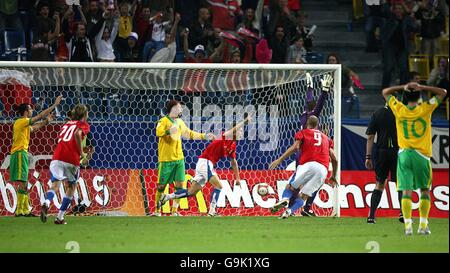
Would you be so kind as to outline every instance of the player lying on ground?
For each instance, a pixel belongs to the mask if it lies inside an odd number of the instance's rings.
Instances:
[[[397,169],[397,180],[398,190],[403,191],[401,208],[404,217],[405,235],[412,235],[413,231],[412,226],[412,191],[420,189],[419,211],[420,219],[418,234],[425,235],[431,234],[428,223],[428,217],[430,209],[430,191],[432,176],[432,170],[430,160],[432,156],[431,117],[433,112],[439,105],[445,97],[448,92],[444,89],[428,86],[423,86],[415,82],[411,82],[405,85],[386,88],[381,92],[395,116],[396,120],[397,134],[399,149]],[[422,90],[431,92],[434,96],[430,100],[419,104]],[[395,92],[403,90],[406,105],[397,100],[393,95]]]
[[[45,223],[47,220],[47,214],[54,197],[60,186],[63,181],[68,181],[68,188],[65,196],[62,201],[57,217],[54,222],[56,224],[67,224],[63,216],[71,203],[78,181],[80,170],[80,158],[84,157],[82,143],[91,128],[87,122],[88,114],[88,110],[85,105],[79,104],[72,111],[71,120],[65,123],[62,127],[58,135],[58,142],[50,165],[50,169],[52,185],[51,189],[46,194],[46,199],[41,208],[41,221]]]
[[[337,160],[333,150],[333,145],[332,140],[328,138],[325,134],[318,130],[318,118],[315,116],[310,116],[307,121],[307,129],[301,130],[295,134],[295,142],[282,156],[270,164],[269,169],[273,170],[283,161],[300,148],[301,155],[298,159],[299,163],[294,174],[290,177],[289,182],[282,194],[282,199],[271,208],[271,212],[275,213],[282,208],[289,206],[282,214],[280,218],[284,219],[293,214],[304,205],[305,201],[321,188],[327,177],[330,158],[332,163],[333,170],[330,179],[333,183],[337,183],[336,177],[337,165]],[[295,201],[289,205],[291,197],[295,197]]]
[[[229,157],[231,161],[231,165],[235,176],[235,181],[236,185],[240,185],[239,167],[236,158],[236,141],[242,139],[243,135],[243,126],[247,123],[251,121],[251,117],[248,117],[231,129],[223,133],[221,138],[217,139],[210,143],[199,157],[196,167],[195,176],[189,189],[179,189],[174,193],[166,195],[162,195],[161,200],[158,204],[159,209],[163,204],[169,200],[176,199],[185,198],[193,196],[203,188],[207,182],[211,183],[214,188],[211,198],[208,216],[216,216],[216,206],[222,187],[219,179],[214,169],[214,165],[222,158]]]
[[[18,106],[18,112],[20,117],[14,122],[13,129],[13,137],[10,161],[10,180],[13,182],[18,182],[18,188],[17,205],[15,213],[15,217],[24,216],[28,217],[36,215],[31,214],[29,210],[28,181],[28,166],[29,162],[28,153],[28,149],[30,141],[30,133],[37,131],[50,123],[54,119],[52,112],[61,102],[62,96],[58,96],[52,106],[46,109],[34,117],[32,117],[33,113],[33,107],[29,104],[25,103]]]
[[[321,80],[321,92],[319,97],[317,101],[313,99],[313,92],[314,90],[312,76],[308,73],[306,73],[307,90],[306,97],[306,110],[301,114],[300,121],[300,130],[306,129],[306,124],[309,117],[313,115],[319,118],[319,116],[323,108],[329,92],[330,92],[333,81],[333,77],[328,74],[324,75]],[[304,216],[316,216],[314,211],[311,208],[318,191],[315,191],[305,204],[301,213]],[[289,201],[294,203],[295,199],[293,198]],[[300,153],[299,157],[302,155]]]
[[[193,131],[189,129],[180,117],[182,112],[182,108],[181,103],[175,100],[172,100],[167,102],[165,109],[166,115],[162,118],[159,121],[156,128],[156,135],[159,139],[158,146],[158,182],[155,201],[156,211],[151,215],[156,216],[161,216],[161,209],[158,205],[162,195],[167,185],[174,183],[176,191],[183,189],[183,183],[185,180],[185,163],[181,137],[189,139],[214,140],[214,135],[210,133],[206,134]],[[172,205],[172,216],[178,216],[177,210],[179,205],[179,201],[175,200]]]

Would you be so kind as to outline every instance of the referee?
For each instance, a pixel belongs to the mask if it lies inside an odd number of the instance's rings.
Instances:
[[[367,169],[375,169],[377,183],[371,197],[371,205],[369,215],[366,222],[370,224],[375,224],[375,213],[380,201],[387,180],[390,173],[391,181],[396,182],[397,158],[398,151],[397,134],[395,120],[392,110],[388,106],[384,106],[373,113],[367,129],[366,134],[368,137],[366,148],[366,156],[365,165]],[[377,134],[377,153],[375,159],[375,164],[373,164],[372,152],[375,136]],[[399,222],[403,222],[403,217],[400,210]],[[398,197],[401,201],[401,192],[398,192]]]

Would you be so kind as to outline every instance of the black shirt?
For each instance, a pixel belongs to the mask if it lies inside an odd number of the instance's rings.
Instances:
[[[369,123],[368,127],[366,131],[366,135],[377,135],[377,145],[379,149],[384,149],[393,148],[398,149],[397,134],[395,121],[395,117],[392,111],[389,107],[386,106],[381,108],[374,112]]]
[[[397,49],[404,49],[405,45],[403,33],[402,22],[403,21],[397,20],[398,23],[396,28],[392,36],[391,37],[390,42],[394,45],[395,45]]]

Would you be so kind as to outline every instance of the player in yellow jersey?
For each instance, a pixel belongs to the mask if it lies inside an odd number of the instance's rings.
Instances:
[[[10,182],[18,182],[17,209],[16,207],[15,216],[33,216],[29,210],[29,201],[27,185],[28,183],[28,150],[30,139],[30,133],[38,130],[48,124],[53,120],[53,115],[50,113],[61,103],[62,96],[57,97],[57,98],[52,106],[33,117],[33,109],[31,105],[25,103],[18,106],[19,118],[14,122],[13,129],[13,139],[11,152],[9,172],[10,170]]]
[[[444,89],[428,86],[424,86],[414,82],[411,82],[405,85],[390,87],[383,90],[382,93],[393,113],[396,119],[397,136],[399,148],[397,174],[397,186],[399,191],[403,191],[403,194],[401,207],[404,218],[405,230],[405,235],[412,235],[413,231],[412,226],[412,200],[411,202],[412,191],[419,189],[421,194],[419,204],[420,223],[419,225],[418,234],[425,235],[431,234],[428,224],[428,216],[430,209],[430,191],[432,176],[432,171],[430,160],[432,152],[431,117],[433,112],[439,105],[446,95],[447,91]],[[418,103],[421,96],[421,91],[430,91],[434,96],[426,102]],[[396,99],[393,95],[395,92],[403,90],[404,104]]]
[[[201,140],[206,139],[211,140],[215,139],[214,135],[210,133],[206,134],[193,131],[189,129],[180,117],[182,110],[181,103],[175,100],[172,100],[167,102],[165,110],[167,115],[160,119],[156,128],[156,135],[159,139],[158,146],[158,183],[155,201],[155,205],[156,211],[151,215],[156,216],[161,216],[161,211],[156,207],[159,201],[163,192],[168,184],[174,183],[176,191],[181,190],[185,177],[185,164],[181,138],[182,137],[189,139],[196,139]],[[172,215],[177,216],[178,215],[177,211],[179,202],[178,200],[174,200],[172,207]]]

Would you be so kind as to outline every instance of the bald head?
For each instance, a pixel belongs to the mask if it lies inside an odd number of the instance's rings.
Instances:
[[[319,121],[317,117],[313,115],[311,115],[307,120],[307,124],[306,124],[308,129],[316,129],[318,126]]]

